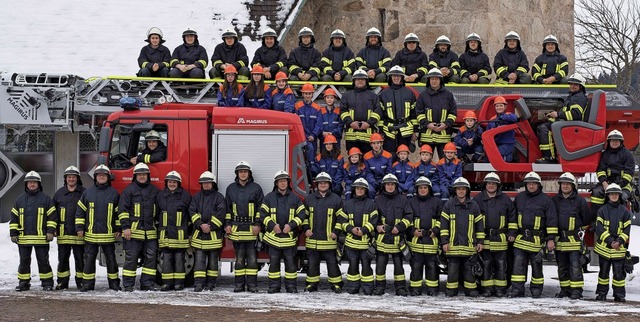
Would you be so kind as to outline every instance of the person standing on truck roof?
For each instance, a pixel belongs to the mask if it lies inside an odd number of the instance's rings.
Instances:
[[[558,270],[558,278],[560,283],[561,291],[555,295],[558,298],[570,297],[572,299],[581,299],[584,285],[583,270],[583,265],[580,263],[583,252],[587,251],[583,243],[584,232],[588,227],[591,221],[591,217],[590,210],[586,201],[583,197],[578,194],[576,178],[570,172],[565,172],[559,177],[558,181],[560,188],[557,194],[552,197],[557,212],[558,220],[558,236],[556,250],[556,258]]]
[[[290,175],[286,171],[282,170],[276,173],[274,177],[274,189],[264,197],[259,214],[259,221],[263,224],[265,232],[264,240],[269,247],[269,283],[268,294],[279,293],[281,289],[281,274],[280,267],[281,259],[284,260],[285,272],[285,287],[287,293],[297,293],[297,266],[295,262],[298,237],[296,230],[306,218],[306,210],[300,198],[292,191]]]
[[[307,257],[309,266],[306,279],[306,292],[317,292],[320,279],[320,263],[323,259],[326,263],[328,274],[328,280],[334,293],[341,293],[343,284],[342,278],[336,253],[338,246],[338,237],[342,232],[342,227],[338,222],[338,218],[342,212],[343,203],[341,197],[331,191],[332,178],[326,172],[321,172],[314,180],[317,186],[317,190],[306,197],[304,203],[308,213],[307,217],[302,224],[302,232],[306,235],[305,244]]]
[[[255,50],[253,58],[251,62],[251,66],[259,65],[263,67],[264,75],[267,80],[272,80],[276,76],[278,72],[288,73],[287,62],[287,55],[285,49],[279,45],[276,32],[271,28],[267,28],[262,35],[262,46]]]
[[[30,171],[24,177],[24,193],[18,196],[11,211],[10,225],[10,240],[18,246],[20,262],[18,269],[18,275],[19,283],[15,290],[20,292],[29,290],[31,277],[31,257],[32,249],[35,249],[36,258],[42,287],[44,291],[53,291],[53,273],[49,261],[49,244],[53,239],[57,227],[58,215],[52,199],[42,191],[41,175],[34,171]]]
[[[381,113],[378,125],[381,131],[384,136],[383,149],[387,151],[396,151],[399,145],[413,146],[413,141],[417,140],[417,133],[413,130],[417,124],[415,111],[416,97],[416,92],[405,85],[405,81],[406,77],[402,67],[395,65],[388,72],[388,87],[380,92],[379,96]]]
[[[521,48],[520,37],[515,31],[510,31],[505,37],[504,44],[504,48],[498,51],[494,59],[493,68],[496,74],[496,83],[501,84],[531,84],[532,78],[529,72],[529,63],[526,54]]]
[[[364,295],[373,295],[374,280],[373,271],[371,265],[371,261],[375,256],[375,247],[371,251],[375,230],[375,226],[378,221],[378,212],[374,201],[368,197],[369,185],[365,179],[359,178],[352,185],[353,189],[351,194],[352,198],[344,202],[343,210],[338,220],[342,225],[342,229],[346,232],[345,243],[345,250],[349,263],[347,274],[347,284],[344,290],[350,294],[358,294],[361,287]]]
[[[346,129],[345,138],[346,147],[349,151],[353,147],[357,147],[365,153],[371,149],[369,142],[371,135],[375,132],[374,127],[380,120],[380,110],[379,97],[369,88],[368,77],[365,71],[359,70],[353,73],[353,83],[354,89],[343,94],[340,109],[341,113],[340,117]]]
[[[160,162],[166,160],[167,148],[161,140],[160,134],[154,130],[150,130],[145,136],[145,144],[146,146],[142,153],[134,157],[130,160],[132,164],[143,163],[153,163]]]
[[[124,239],[125,259],[123,266],[123,284],[125,292],[132,292],[135,284],[138,259],[143,258],[142,273],[140,279],[140,291],[157,290],[154,282],[156,274],[157,260],[157,230],[158,214],[156,200],[159,189],[151,184],[150,171],[147,165],[139,162],[133,169],[133,181],[122,192],[118,209],[120,213],[118,217],[122,227],[122,235]]]
[[[465,113],[463,119],[465,124],[459,128],[458,133],[454,136],[454,140],[457,150],[457,156],[465,163],[485,162],[484,148],[482,142],[482,137],[483,129],[478,123],[476,113],[470,110]],[[467,157],[471,154],[471,158]]]
[[[417,296],[422,295],[422,291],[426,281],[426,294],[430,296],[438,296],[439,271],[438,265],[438,251],[440,223],[440,218],[442,210],[442,204],[439,198],[434,196],[431,182],[427,177],[421,176],[415,182],[415,197],[409,200],[413,213],[413,218],[407,232],[409,238],[407,242],[412,252],[410,264],[411,265],[410,284],[410,296]],[[426,280],[423,280],[423,275]]]
[[[490,172],[484,178],[484,187],[482,191],[473,198],[480,208],[481,213],[484,215],[484,226],[485,237],[482,251],[480,253],[484,263],[483,269],[483,273],[480,284],[483,297],[490,297],[494,295],[497,297],[504,297],[507,293],[507,255],[508,243],[512,243],[515,239],[517,231],[517,219],[514,205],[510,197],[502,192],[500,178],[495,172]]]
[[[338,141],[342,141],[343,125],[340,116],[340,106],[335,104],[337,97],[335,90],[332,88],[327,88],[323,93],[326,106],[321,107],[322,134],[319,138],[319,143],[321,150],[324,149],[324,142],[327,136],[332,135]]]
[[[460,75],[461,68],[458,60],[458,56],[455,52],[451,51],[451,41],[447,36],[442,35],[436,39],[433,51],[429,56],[428,68],[432,68],[439,69],[443,75],[442,79],[444,83],[460,83],[461,80]]]
[[[338,140],[332,135],[329,135],[324,138],[324,146],[316,157],[315,161],[312,165],[312,174],[315,176],[322,172],[328,173],[332,179],[332,192],[342,196],[343,190],[342,184],[344,179],[344,160],[341,154]]]
[[[496,112],[496,115],[492,117],[487,125],[487,131],[503,125],[513,124],[518,121],[518,117],[514,114],[506,111],[507,106],[507,102],[505,98],[501,96],[497,96],[494,100],[493,104]],[[495,135],[494,139],[501,156],[505,162],[511,162],[513,159],[513,153],[515,149],[515,130],[511,130]]]
[[[371,193],[372,191],[371,199],[375,198],[376,193],[382,191],[382,180],[387,174],[391,173],[391,168],[393,164],[393,156],[390,152],[383,149],[383,145],[384,139],[380,133],[373,133],[370,138],[370,142],[371,150],[364,154],[364,159],[367,169],[373,178],[369,181]]]
[[[554,35],[550,34],[543,39],[542,50],[542,54],[536,58],[532,69],[533,77],[534,82],[538,84],[566,84],[568,79],[567,80],[569,66],[568,64],[567,57],[561,54],[560,51],[557,38]]]
[[[221,107],[240,107],[244,106],[244,101],[245,91],[242,84],[238,84],[238,74],[236,69],[232,64],[225,69],[225,79],[220,88],[217,94],[217,105]]]
[[[605,301],[609,286],[609,273],[612,268],[613,272],[612,288],[615,302],[625,302],[626,292],[625,287],[626,275],[627,271],[625,265],[626,257],[630,256],[628,250],[631,222],[630,220],[631,216],[624,203],[621,199],[623,191],[618,184],[612,183],[607,186],[605,193],[609,201],[598,210],[595,228],[595,251],[599,257],[599,265],[598,284],[596,290],[596,301]]]
[[[575,73],[569,77],[568,81],[569,85],[569,96],[566,98],[560,111],[553,111],[546,114],[547,121],[540,124],[537,128],[537,133],[539,141],[539,146],[543,157],[535,161],[537,163],[553,163],[557,162],[554,142],[551,130],[551,126],[553,122],[562,120],[567,121],[580,121],[585,122],[586,110],[588,102],[586,94],[586,90],[584,86],[586,80],[579,74]]]
[[[115,253],[115,239],[120,237],[122,232],[120,222],[117,215],[120,196],[116,190],[111,185],[111,171],[106,165],[98,165],[94,171],[94,185],[85,190],[78,202],[78,206],[75,215],[75,224],[77,236],[83,238],[85,242],[84,267],[81,292],[93,291],[95,286],[96,259],[100,247],[105,259],[109,289],[117,291],[121,290],[118,265]]]
[[[404,39],[404,48],[398,51],[390,64],[395,67],[397,66],[401,68],[403,79],[406,82],[412,83],[417,82],[426,82],[426,75],[428,71],[428,63],[429,63],[427,55],[421,50],[419,38],[415,33],[408,33]],[[387,75],[391,75],[391,69]]]
[[[335,29],[330,36],[330,46],[323,52],[319,67],[323,74],[322,79],[324,81],[347,82],[352,82],[351,74],[355,71],[355,58],[354,54],[348,46],[346,41],[346,37],[343,31],[339,29]]]
[[[322,118],[320,110],[320,106],[313,102],[313,95],[315,91],[314,86],[309,83],[305,83],[301,89],[303,99],[295,104],[295,112],[301,119],[307,141],[307,146],[306,155],[309,162],[315,161],[317,141],[318,137],[322,135]]]
[[[223,195],[219,192],[216,177],[209,171],[204,171],[199,178],[199,182],[201,186],[201,190],[192,198],[189,210],[194,227],[194,231],[191,237],[191,246],[195,251],[194,276],[194,292],[201,292],[204,290],[213,290],[216,286],[216,281],[219,274],[218,265],[224,237],[224,225],[227,209],[226,201]]]
[[[225,231],[229,239],[233,242],[235,255],[235,285],[234,292],[242,292],[246,290],[251,293],[257,293],[257,275],[258,271],[257,252],[255,244],[261,229],[258,212],[263,201],[263,190],[259,184],[254,181],[251,165],[245,161],[240,161],[235,168],[235,179],[227,188],[225,197],[227,209],[225,221]]]
[[[272,97],[270,109],[278,111],[283,111],[291,113],[294,113],[295,105],[295,95],[293,91],[288,84],[288,75],[284,72],[280,71],[275,75],[275,79],[276,87],[272,91]]]
[[[247,86],[244,92],[244,97],[245,105],[248,107],[267,109],[271,106],[271,88],[265,84],[264,79],[264,73],[263,68],[259,65],[257,65],[252,68],[251,73],[251,80]]]
[[[610,184],[615,183],[622,188],[620,196],[625,203],[631,196],[633,179],[635,168],[635,161],[633,155],[624,145],[624,138],[621,132],[617,130],[611,130],[607,137],[607,143],[605,149],[602,153],[596,171],[598,182],[591,192],[591,207],[594,217],[605,202],[605,191]]]
[[[466,41],[465,52],[459,56],[461,83],[466,84],[470,83],[473,84],[489,84],[491,80],[492,69],[487,54],[483,52],[482,45],[482,41],[479,35],[475,33],[472,33],[467,36]]]
[[[151,27],[147,33],[147,39],[145,40],[148,44],[141,49],[138,59],[138,64],[140,69],[136,75],[140,77],[168,77],[170,68],[171,54],[170,50],[162,44],[165,42],[162,31],[157,27]]]
[[[309,27],[304,27],[298,32],[299,46],[293,49],[290,53],[288,58],[289,78],[294,81],[318,81],[320,76],[320,68],[321,54],[319,50],[315,48],[315,39],[313,31]]]
[[[63,177],[64,181],[63,187],[59,188],[54,195],[53,201],[58,213],[57,244],[58,242],[58,258],[57,281],[56,290],[68,289],[70,277],[69,257],[70,257],[72,250],[75,264],[75,282],[78,289],[81,289],[82,285],[84,248],[84,238],[77,236],[75,222],[75,216],[78,203],[85,189],[80,178],[80,172],[78,168],[72,165],[65,169]]]
[[[189,215],[189,207],[192,199],[190,195],[181,185],[181,175],[176,171],[170,171],[165,177],[164,181],[165,185],[164,189],[157,194],[156,204],[158,208],[159,216],[158,228],[159,232],[158,240],[162,258],[162,276],[163,284],[160,291],[167,291],[174,290],[179,291],[184,289],[185,283],[185,254],[188,247],[189,249],[189,227],[191,223],[191,219]]]
[[[356,56],[356,69],[362,70],[366,73],[368,81],[379,82],[383,82],[387,79],[387,75],[385,74],[391,66],[391,57],[389,51],[382,45],[382,35],[379,29],[372,27],[366,32],[366,42],[365,47],[360,50]]]
[[[413,219],[413,214],[412,209],[405,196],[400,193],[398,189],[399,182],[395,175],[391,174],[387,174],[382,180],[383,188],[380,194],[375,198],[375,202],[379,215],[378,222],[376,228],[377,236],[375,244],[377,249],[376,264],[376,286],[373,294],[378,296],[385,294],[386,284],[386,270],[390,254],[392,258],[394,269],[394,285],[397,296],[406,296],[408,295],[403,264],[403,251],[407,251],[405,234]]]
[[[514,200],[517,217],[518,230],[514,244],[514,252],[513,271],[511,277],[511,289],[508,297],[525,297],[525,284],[527,277],[527,263],[531,264],[531,275],[530,290],[532,298],[541,298],[544,283],[543,268],[543,260],[547,251],[552,252],[555,248],[555,238],[558,233],[558,215],[554,203],[551,198],[542,191],[542,179],[536,172],[530,172],[523,178],[526,185],[526,190],[519,193]]]
[[[463,286],[465,295],[469,297],[479,297],[475,276],[468,262],[474,256],[483,251],[483,245],[485,237],[484,215],[476,202],[470,198],[470,183],[464,178],[458,178],[452,185],[455,191],[455,197],[448,200],[443,206],[440,221],[440,232],[442,248],[447,258],[447,270],[446,297],[458,296],[459,280],[464,280]]]
[[[420,141],[420,145],[426,144],[430,145],[433,150],[437,150],[439,159],[443,157],[443,149],[445,144],[451,141],[451,135],[454,124],[456,120],[457,110],[457,106],[453,94],[445,88],[443,81],[443,73],[438,69],[432,68],[427,75],[428,80],[426,88],[420,94],[417,100],[415,110],[416,118],[419,123]]]
[[[172,68],[169,73],[169,77],[174,78],[205,78],[205,74],[204,71],[207,66],[208,56],[206,50],[203,46],[199,45],[197,32],[191,28],[187,28],[182,35],[183,43],[174,49],[171,59],[170,64]]]
[[[248,67],[249,63],[247,51],[244,45],[239,42],[237,32],[232,28],[228,28],[223,32],[222,37],[223,42],[219,44],[215,47],[213,55],[211,57],[212,67],[209,72],[210,79],[221,78],[223,74],[228,66],[234,66],[239,74],[238,79],[249,79],[250,72]]]

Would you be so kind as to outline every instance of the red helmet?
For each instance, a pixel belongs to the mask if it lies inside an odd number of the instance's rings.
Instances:
[[[410,151],[408,147],[406,145],[402,144],[403,145],[398,146],[396,153],[405,152],[410,153]]]
[[[350,149],[348,154],[349,156],[350,158],[350,156],[358,154],[358,155],[362,155],[362,153],[359,148],[355,147],[354,147]]]
[[[257,64],[255,65],[254,65],[251,71],[251,74],[263,74],[264,72],[263,67]]]
[[[276,82],[278,80],[288,80],[288,78],[286,74],[287,73],[282,72],[278,72],[275,77]]]
[[[338,143],[336,137],[334,135],[330,134],[325,137],[324,138],[324,144],[333,144]]]
[[[311,93],[315,92],[314,86],[310,83],[306,83],[302,86],[301,91],[302,92],[311,92]]]
[[[495,105],[498,104],[505,104],[507,103],[506,99],[502,96],[497,96],[494,100],[493,104]]]
[[[454,143],[453,142],[449,142],[445,144],[443,151],[446,152],[457,152],[457,149]]]
[[[375,142],[380,142],[384,141],[384,139],[381,134],[377,133],[373,133],[370,138],[370,143]]]
[[[474,111],[467,111],[465,114],[463,119],[465,120],[468,119],[473,119],[477,120],[477,117]]]
[[[236,69],[233,65],[228,65],[225,69],[224,73],[227,74],[231,74],[231,73],[235,74],[239,74],[238,73]]]
[[[427,144],[423,144],[420,149],[420,153],[425,152],[427,152],[433,155],[433,151],[431,147]]]
[[[325,97],[328,96],[334,96],[335,98],[336,94],[336,92],[331,88],[329,88],[325,90],[323,94]]]

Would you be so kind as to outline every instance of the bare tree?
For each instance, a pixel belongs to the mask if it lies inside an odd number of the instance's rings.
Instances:
[[[576,27],[575,40],[578,68],[592,79],[597,79],[598,73],[617,74],[616,84],[620,88],[636,97],[639,97],[630,86],[633,74],[640,65],[640,1],[634,0],[579,0],[575,12],[575,21]]]

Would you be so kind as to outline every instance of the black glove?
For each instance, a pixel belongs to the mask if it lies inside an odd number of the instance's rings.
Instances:
[[[18,236],[11,236],[10,239],[11,237],[11,242],[12,242],[17,244],[18,242]]]

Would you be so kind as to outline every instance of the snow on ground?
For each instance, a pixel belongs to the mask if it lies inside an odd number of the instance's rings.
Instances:
[[[320,292],[311,294],[266,294],[267,267],[259,272],[260,290],[259,294],[233,293],[233,274],[228,263],[223,263],[218,288],[212,292],[194,293],[189,290],[181,292],[144,292],[136,291],[132,293],[114,292],[107,290],[105,267],[98,267],[96,292],[80,293],[72,286],[70,291],[46,293],[40,291],[37,267],[33,257],[32,266],[32,291],[21,293],[20,296],[33,296],[63,299],[81,299],[117,303],[125,302],[195,306],[221,306],[236,307],[263,311],[291,309],[303,311],[320,312],[354,310],[358,315],[367,314],[373,317],[379,312],[387,312],[410,318],[432,314],[452,312],[461,318],[488,315],[498,316],[528,312],[536,312],[556,316],[583,316],[594,317],[615,315],[622,318],[629,314],[640,315],[640,306],[636,303],[619,304],[611,302],[612,297],[609,293],[610,300],[606,303],[552,298],[559,289],[556,266],[545,266],[545,285],[543,298],[501,299],[469,299],[462,296],[452,300],[441,295],[435,298],[425,296],[415,297],[398,297],[393,294],[393,269],[391,264],[387,270],[387,294],[381,297],[356,296],[345,294],[336,295],[330,292],[325,279],[327,271],[322,264],[322,283]],[[0,297],[15,295],[13,289],[17,284],[18,251],[15,245],[10,242],[7,222],[0,225]],[[636,265],[636,272],[627,278],[627,301],[640,302],[640,265]],[[584,298],[594,299],[598,273],[587,273],[585,277],[585,285]],[[52,242],[50,255],[54,272],[57,264],[57,246]],[[300,274],[298,281],[299,290],[303,289],[304,275]],[[632,235],[637,236],[640,232],[640,227],[632,226]],[[631,248],[635,254],[640,254],[640,243]],[[343,279],[346,280],[347,264],[342,264]],[[407,280],[410,269],[405,265]],[[441,275],[441,286],[446,277]],[[591,269],[597,271],[596,266]]]
[[[47,73],[77,74],[83,77],[117,75],[135,75],[138,69],[137,58],[141,48],[145,45],[146,33],[150,27],[157,26],[163,31],[167,46],[172,53],[174,48],[182,43],[181,34],[189,26],[198,32],[200,44],[205,47],[210,58],[216,45],[222,41],[221,36],[223,31],[234,23],[241,30],[250,21],[246,6],[247,0],[235,0],[217,1],[203,0],[163,2],[148,0],[131,1],[127,0],[95,1],[63,0],[48,1],[28,0],[18,1],[0,0],[0,7],[4,8],[0,25],[0,72]],[[260,44],[245,37],[242,41],[251,57]]]

